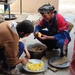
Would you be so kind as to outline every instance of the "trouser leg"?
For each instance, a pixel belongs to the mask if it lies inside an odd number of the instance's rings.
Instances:
[[[4,50],[0,50],[0,60],[4,62],[2,62],[2,67],[7,70],[8,70],[9,67],[8,66],[6,62],[6,59],[4,55]]]
[[[38,39],[41,43],[45,44],[48,48],[53,49],[55,46],[56,48],[56,45],[57,41],[55,40],[42,40]],[[49,33],[49,31],[45,30],[43,30],[39,31],[43,34],[50,36]]]
[[[65,39],[62,39],[58,41],[57,44],[57,45],[61,50],[60,56],[63,57],[63,56],[67,56],[68,50],[67,46],[68,48],[68,41],[65,45],[66,40],[65,42]]]
[[[54,40],[43,40],[37,39],[44,44],[50,49],[52,49],[56,47],[56,41]]]
[[[8,68],[8,64],[6,62],[6,57],[4,56],[4,52],[1,52],[0,55],[2,62],[3,60],[2,66],[4,69],[9,70],[13,69],[17,66],[9,67]],[[19,42],[19,58],[21,56],[24,50],[24,44],[21,42]]]

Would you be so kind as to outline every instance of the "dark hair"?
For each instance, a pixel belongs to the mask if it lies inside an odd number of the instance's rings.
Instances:
[[[38,11],[39,12],[42,14],[49,13],[50,11],[54,11],[55,7],[50,5],[51,4],[45,4],[39,8]]]
[[[18,24],[16,28],[19,34],[19,32],[24,32],[24,34],[32,33],[34,31],[34,27],[32,22],[28,20],[25,20],[19,23]]]

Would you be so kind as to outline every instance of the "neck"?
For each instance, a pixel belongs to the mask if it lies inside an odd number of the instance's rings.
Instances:
[[[52,15],[52,19],[54,16],[54,12]]]

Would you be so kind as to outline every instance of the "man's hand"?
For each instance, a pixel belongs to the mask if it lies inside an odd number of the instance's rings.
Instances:
[[[37,38],[41,40],[47,40],[48,38],[48,36],[47,35],[43,35],[43,33],[39,38],[38,33],[40,32],[35,32],[34,34],[35,38]]]
[[[42,40],[47,40],[49,36],[45,35],[40,36],[42,37],[37,37]]]
[[[40,38],[38,35],[39,32],[35,32],[34,34],[35,38],[37,38],[41,40],[50,40],[48,39],[53,40],[55,40],[54,36],[49,36],[42,34]]]
[[[34,37],[37,38],[38,36],[38,32],[34,32]]]
[[[41,40],[55,40],[54,36],[51,36],[43,35],[41,37],[37,37]]]

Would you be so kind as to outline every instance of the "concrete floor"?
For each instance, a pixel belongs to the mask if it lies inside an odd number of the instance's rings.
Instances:
[[[37,74],[29,73],[28,73],[22,69],[22,68],[21,64],[20,66],[17,67],[21,69],[19,70],[23,70],[21,72],[25,75],[70,75],[70,73],[69,68],[63,69],[58,69],[58,71],[56,72],[54,72],[48,69],[47,70],[46,72]],[[68,46],[68,57],[67,57],[70,62],[72,57],[73,52],[73,48],[74,38],[73,34],[74,30],[74,28],[73,28],[70,33],[71,39],[71,41]],[[23,43],[24,42],[26,46],[30,44],[37,43],[35,42],[39,42],[36,38],[34,41],[34,37],[32,33],[29,37],[23,39]],[[63,15],[66,19],[68,21],[72,23],[73,24],[75,24],[75,15],[73,14],[68,13]]]
[[[65,2],[63,0],[60,0],[60,3],[59,6],[60,8],[59,9],[61,10],[58,12],[61,14],[66,18],[67,21],[71,22],[74,25],[75,24],[75,13],[74,10],[73,11],[69,12],[70,10],[69,9],[71,9],[71,8],[68,7],[69,5],[72,5],[70,4],[70,0],[65,0]],[[22,69],[22,65],[21,64],[17,65],[17,68],[22,74],[21,75],[70,75],[70,71],[69,71],[69,68],[66,68],[66,69],[58,69],[58,71],[56,72],[51,71],[50,69],[48,69],[44,73],[38,73],[38,74],[29,73]],[[72,55],[73,54],[73,43],[74,43],[74,36],[73,36],[74,28],[71,30],[70,35],[71,36],[71,42],[69,43],[69,45],[68,45],[68,57],[67,57],[69,61],[71,61]],[[25,46],[29,45],[29,44],[33,44],[33,43],[40,42],[36,39],[34,40],[34,37],[32,33],[31,35],[25,38],[23,38],[23,42],[25,43]],[[35,17],[31,17],[30,13],[29,15],[27,14],[28,15],[28,18],[27,19],[29,19],[29,20],[34,21],[36,17],[37,18],[37,20],[41,17],[39,15],[31,15]],[[65,10],[65,8],[62,8],[64,6],[65,7],[66,4],[67,4],[67,7],[66,8],[67,8],[67,10]],[[75,0],[71,0],[73,2],[73,5],[72,6],[74,6],[74,2],[75,2]],[[24,56],[24,54],[22,54],[21,58]],[[72,8],[72,9],[75,9],[75,8]],[[38,18],[38,16],[40,17]],[[30,17],[32,18],[30,19]],[[1,73],[0,75],[2,75]],[[65,3],[65,2],[67,2]],[[68,2],[69,2],[69,3]],[[33,18],[33,19],[32,19]]]
[[[62,74],[66,75],[70,75],[70,73],[69,68],[63,69],[58,69],[58,71],[56,72],[54,72],[49,69],[48,69],[44,72],[43,73],[39,73],[35,74],[26,72],[22,67],[22,65],[20,63],[18,66],[17,64],[17,68],[22,74],[20,75],[64,75]],[[69,42],[68,51],[68,58],[67,56],[68,60],[72,61],[71,60],[73,52],[73,47],[74,35],[73,37],[74,27],[70,33],[72,39],[70,43]],[[26,38],[23,38],[23,42],[24,42],[26,46],[30,44],[32,44],[38,42],[39,42],[36,38],[34,41],[34,37],[32,33],[31,35]],[[75,15],[71,14],[68,14],[64,15],[66,14],[62,15],[69,21],[74,24],[75,24],[74,20],[75,22]],[[25,54],[22,54],[22,58],[24,55]]]
[[[58,71],[56,72],[55,73],[52,71],[48,69],[46,72],[44,72],[44,74],[43,73],[40,73],[40,74],[34,74],[34,75],[63,75],[64,74],[64,75],[70,75],[70,73],[69,73],[69,68],[66,68],[66,69],[58,69]],[[72,53],[73,53],[73,42],[74,42],[74,36],[73,36],[74,27],[70,33],[72,39],[71,42],[69,43],[69,45],[68,45],[68,57],[67,57],[70,62],[72,57]],[[39,42],[37,39],[34,40],[34,37],[32,33],[28,38],[24,38],[23,41],[25,43],[25,45],[29,45],[29,44],[32,44],[38,42]],[[24,72],[27,75],[31,75],[31,74],[27,74]],[[67,17],[70,17],[69,15]],[[66,17],[66,16],[65,16]],[[33,74],[32,75],[33,75]]]
[[[22,65],[20,63],[17,67],[17,69],[19,69],[21,73],[23,73],[25,75],[64,75],[62,74],[66,75],[70,75],[70,73],[69,68],[63,69],[58,69],[58,71],[56,72],[54,72],[49,69],[47,69],[44,73],[32,74],[34,73],[29,73],[22,69]],[[72,57],[73,52],[73,48],[74,38],[73,34],[74,30],[74,26],[70,33],[71,39],[71,41],[68,46],[68,56],[67,57],[70,62]],[[25,46],[30,45],[28,44],[38,43],[36,42],[41,43],[36,39],[34,39],[33,33],[27,37],[22,39],[25,44]],[[65,15],[66,14],[62,15],[65,17],[67,21],[72,22],[70,23],[75,24],[74,19],[75,19],[75,15],[71,14],[67,14]],[[23,57],[25,55],[23,54],[21,57]]]
[[[72,2],[70,0],[65,0],[64,2],[63,0],[59,1],[61,3],[59,5],[60,8],[59,8],[60,11],[58,12],[61,14],[66,18],[67,21],[71,22],[72,24],[75,25],[75,11],[74,10],[75,8],[74,7],[75,6],[74,3],[75,3],[75,1],[74,0],[72,0]],[[69,71],[69,68],[66,68],[66,69],[58,69],[58,71],[57,72],[54,72],[48,69],[46,72],[43,73],[39,73],[40,74],[26,73],[26,72],[24,72],[25,75],[70,75],[70,71]],[[74,44],[74,36],[73,36],[73,33],[74,33],[74,26],[73,29],[71,30],[70,35],[71,36],[71,42],[69,43],[69,45],[68,45],[68,57],[67,57],[70,62],[72,58],[72,54],[73,54],[73,44]],[[33,44],[33,43],[40,42],[36,39],[34,40],[34,37],[32,33],[28,38],[24,38],[23,41],[25,43],[25,45],[28,45],[28,44]],[[69,8],[69,6],[72,6]],[[73,5],[70,4],[72,3]],[[66,10],[65,7],[66,7]],[[71,3],[70,2],[71,2]],[[64,8],[63,7],[64,7]],[[72,9],[72,10],[71,9]]]

